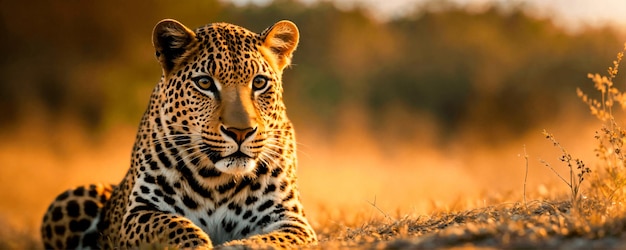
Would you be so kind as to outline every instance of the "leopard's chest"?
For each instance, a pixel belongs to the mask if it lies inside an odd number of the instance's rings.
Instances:
[[[271,213],[270,209],[258,212],[258,206],[249,206],[233,205],[231,204],[218,207],[214,210],[200,211],[195,211],[187,216],[187,217],[209,235],[214,244],[217,245],[233,240],[242,239],[251,236],[269,232],[266,226],[279,219],[279,215]]]
[[[175,182],[168,179],[151,183],[140,180],[135,184],[133,195],[141,194],[132,200],[152,203],[160,211],[180,215],[190,220],[208,234],[215,246],[228,241],[246,238],[250,236],[269,232],[273,229],[269,224],[280,220],[285,209],[282,204],[283,197],[280,186],[284,182],[278,178],[274,178],[269,175],[251,180],[234,180],[223,182],[215,182],[221,184],[199,190],[184,182]],[[162,183],[180,183],[181,184],[167,185]]]

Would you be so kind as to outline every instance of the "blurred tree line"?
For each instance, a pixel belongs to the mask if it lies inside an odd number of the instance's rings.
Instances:
[[[496,141],[503,135],[514,135],[536,126],[543,121],[549,121],[562,112],[587,112],[582,105],[579,111],[570,110],[576,88],[590,85],[586,77],[587,72],[604,72],[623,43],[621,35],[610,28],[588,29],[575,33],[568,32],[547,20],[530,17],[520,8],[503,8],[495,6],[480,12],[472,12],[453,6],[430,8],[428,3],[413,14],[384,22],[378,21],[362,9],[340,10],[327,1],[306,5],[293,0],[276,0],[266,6],[251,5],[240,7],[217,1],[199,1],[180,3],[160,1],[42,1],[27,4],[11,1],[0,1],[0,72],[3,76],[0,91],[0,126],[5,131],[28,121],[35,115],[38,122],[51,123],[71,116],[96,131],[117,123],[136,124],[146,106],[150,91],[159,78],[160,68],[154,57],[151,44],[151,28],[161,19],[174,18],[193,28],[211,22],[230,22],[258,32],[280,19],[292,19],[300,28],[301,42],[294,58],[294,66],[285,73],[286,99],[292,120],[303,120],[337,134],[339,109],[345,106],[358,107],[366,112],[371,130],[382,129],[380,124],[403,123],[388,114],[400,109],[416,116],[424,115],[439,125],[441,134],[452,136],[463,131],[481,131],[485,140]]]

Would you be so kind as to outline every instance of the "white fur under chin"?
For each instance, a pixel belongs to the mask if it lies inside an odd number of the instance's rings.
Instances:
[[[255,168],[257,161],[251,158],[231,157],[227,157],[220,160],[215,163],[215,167],[221,172],[233,175],[244,175],[251,172]]]

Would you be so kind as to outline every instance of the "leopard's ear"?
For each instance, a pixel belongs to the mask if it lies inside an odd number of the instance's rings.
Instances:
[[[171,19],[166,19],[161,21],[154,27],[153,34],[153,45],[156,51],[156,56],[163,68],[165,72],[172,70],[175,65],[180,62],[181,58],[188,49],[197,41],[196,34],[178,21]]]
[[[263,42],[264,53],[272,65],[276,70],[281,71],[287,66],[291,64],[292,55],[298,45],[299,39],[299,32],[297,26],[291,21],[284,20],[276,23],[260,34]]]

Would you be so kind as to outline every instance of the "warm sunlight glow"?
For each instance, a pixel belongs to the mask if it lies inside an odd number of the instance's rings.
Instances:
[[[445,248],[471,246],[502,248],[618,248],[625,245],[626,206],[622,203],[626,192],[623,116],[626,103],[625,72],[617,74],[623,53],[616,55],[626,41],[626,1],[540,0],[507,1],[495,0],[336,0],[212,0],[174,5],[164,2],[129,2],[122,7],[108,2],[40,2],[37,9],[11,0],[0,3],[0,25],[4,35],[0,42],[0,72],[4,78],[0,85],[0,249],[41,249],[40,225],[49,203],[60,193],[75,186],[98,182],[117,184],[128,170],[139,121],[149,101],[151,91],[163,72],[154,54],[176,56],[176,64],[192,57],[177,47],[164,54],[155,52],[149,35],[158,20],[175,17],[192,27],[212,22],[230,22],[257,32],[280,20],[290,20],[297,25],[299,43],[280,81],[263,81],[274,96],[244,107],[252,111],[282,97],[297,138],[297,182],[306,217],[317,234],[321,248]],[[261,62],[224,61],[224,65],[207,63],[221,70],[248,66],[267,67]],[[274,47],[270,54],[287,63],[285,49]],[[291,45],[295,38],[279,32],[274,38]],[[177,43],[196,41],[194,36],[187,35]],[[186,80],[176,81],[179,87],[193,82]],[[216,110],[225,106],[214,98]],[[250,98],[262,96],[260,88]],[[257,166],[251,160],[246,171]],[[246,78],[236,73],[233,81]],[[266,144],[258,150],[279,146]],[[156,35],[158,41],[172,39]]]

